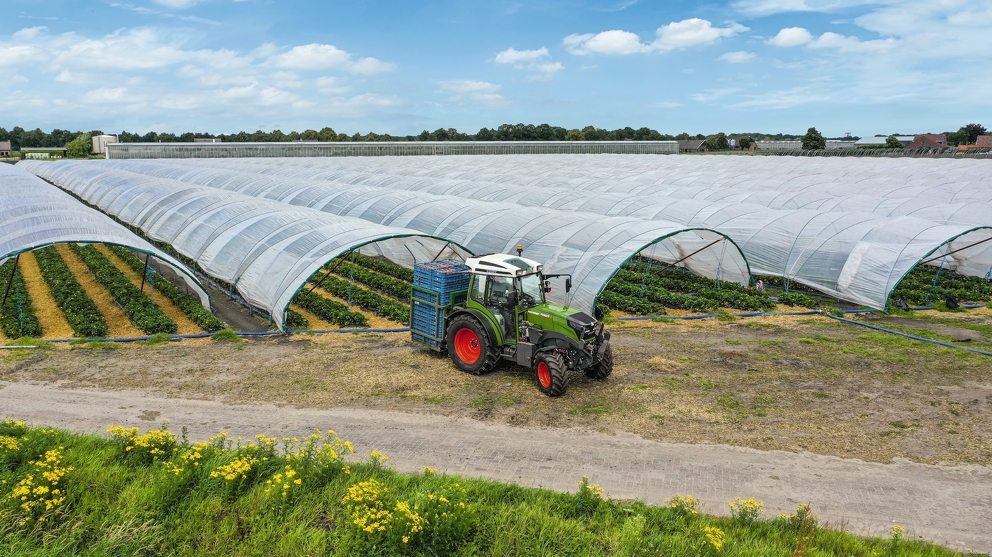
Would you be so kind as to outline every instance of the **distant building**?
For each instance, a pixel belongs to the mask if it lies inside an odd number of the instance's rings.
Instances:
[[[757,141],[756,144],[758,150],[798,150],[802,149],[802,143],[798,140],[781,140],[777,141]]]
[[[907,149],[943,149],[948,147],[947,139],[945,134],[919,134],[914,137],[913,141],[906,146]]]
[[[855,147],[878,148],[882,148],[885,146],[888,136],[878,136],[876,137],[870,137],[862,138],[855,142]],[[903,145],[904,147],[913,142],[916,136],[895,136]]]
[[[66,157],[68,149],[64,148],[51,147],[33,148],[22,147],[20,151],[24,159],[61,159]]]
[[[703,152],[707,151],[705,140],[679,140],[678,143],[679,152]]]
[[[223,142],[221,138],[194,138],[193,142],[196,143],[221,143]]]
[[[11,141],[0,141],[0,157],[7,158],[12,157],[12,150]]]
[[[826,150],[843,149],[854,149],[856,141],[852,140],[826,140]]]
[[[987,149],[992,150],[992,135],[984,135],[978,137],[975,144],[961,145],[957,146],[959,150],[963,151],[979,149],[985,150]]]
[[[107,150],[106,148],[107,144],[120,142],[118,140],[118,136],[114,135],[98,135],[91,138],[92,145],[91,154],[99,154],[106,155]]]

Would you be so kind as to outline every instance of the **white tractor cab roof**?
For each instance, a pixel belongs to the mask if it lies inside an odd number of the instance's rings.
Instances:
[[[509,277],[529,275],[543,271],[543,266],[535,261],[518,256],[502,254],[490,254],[477,257],[470,257],[465,260],[465,264],[470,268],[472,273],[493,276],[505,276]]]

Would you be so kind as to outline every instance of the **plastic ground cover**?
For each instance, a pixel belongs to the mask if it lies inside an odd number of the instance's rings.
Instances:
[[[181,254],[194,260],[209,275],[231,284],[248,303],[267,312],[280,330],[284,330],[285,315],[292,299],[314,273],[332,259],[368,243],[406,238],[427,258],[440,251],[448,242],[410,229],[378,225],[354,218],[337,216],[225,191],[116,171],[109,174],[99,166],[72,162],[49,164],[19,163],[102,210],[143,231],[149,238],[170,244]],[[76,212],[83,208],[72,199]]]
[[[209,294],[202,284],[186,266],[99,212],[84,206],[64,192],[18,167],[0,163],[0,264],[18,254],[54,244],[67,243],[100,243],[122,246],[151,256],[162,264],[172,268],[177,276],[182,278],[190,293],[194,293],[205,308],[210,308]]]
[[[501,206],[507,203],[549,209],[662,221],[715,230],[732,238],[743,251],[754,273],[781,276],[848,301],[882,309],[905,273],[924,261],[971,276],[990,276],[992,269],[992,211],[982,199],[992,192],[992,161],[896,159],[797,159],[786,157],[721,157],[545,156],[499,157],[399,157],[374,159],[214,160],[204,161],[113,161],[120,168],[230,187],[274,188],[271,181],[280,177],[289,192],[309,191],[322,181],[331,189],[350,190],[361,196],[376,196],[358,186],[488,201]],[[693,198],[672,193],[704,182],[715,192],[731,193],[741,189],[793,197],[800,192],[837,206],[794,209],[747,202],[740,197],[727,201]],[[824,198],[827,187],[839,195],[841,189],[858,197]],[[210,168],[242,173],[240,178],[210,174]],[[928,206],[927,200],[947,201]]]
[[[649,220],[626,217],[608,217],[592,213],[563,212],[554,209],[481,201],[468,198],[317,181],[312,182],[203,167],[185,168],[174,161],[111,161],[85,167],[102,169],[108,177],[129,174],[193,183],[311,208],[332,214],[357,217],[374,223],[405,227],[451,240],[476,253],[512,253],[518,245],[524,245],[526,257],[543,263],[548,274],[567,273],[572,275],[573,289],[566,294],[560,281],[549,295],[549,299],[591,312],[599,295],[613,276],[627,260],[639,253],[669,264],[677,264],[708,278],[748,285],[750,278],[748,264],[738,247],[723,235],[701,226],[685,226],[661,219]]]

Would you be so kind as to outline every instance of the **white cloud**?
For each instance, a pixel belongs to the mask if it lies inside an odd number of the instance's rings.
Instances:
[[[845,36],[835,33],[827,32],[808,44],[808,48],[813,48],[834,49],[841,52],[861,52],[889,50],[897,45],[897,41],[893,38],[864,41],[852,36]]]
[[[807,29],[800,27],[782,28],[776,36],[766,41],[769,44],[780,47],[792,47],[802,45],[812,41],[812,35]]]
[[[637,34],[620,30],[611,30],[595,34],[573,34],[564,38],[563,43],[568,51],[576,55],[598,54],[622,55],[646,52],[652,50],[649,46],[640,42],[640,38]]]
[[[203,1],[204,0],[154,0],[154,2],[161,5],[169,8],[178,9],[186,9],[194,5]]]
[[[105,88],[105,87],[86,92],[82,97],[82,101],[86,103],[106,103],[121,101],[127,93],[127,88]]]
[[[506,104],[510,101],[497,92],[501,89],[501,85],[480,81],[465,80],[467,81],[454,81],[444,82],[439,85],[440,90],[452,95],[448,97],[448,101],[457,104],[480,104],[486,106],[500,106]]]
[[[350,90],[352,88],[346,84],[342,78],[325,76],[316,79],[315,82],[317,89],[320,93],[327,95],[332,95],[344,93]]]
[[[724,61],[729,63],[738,64],[746,63],[753,60],[758,56],[754,53],[745,51],[736,51],[732,52],[728,52],[719,57],[718,60]]]
[[[690,97],[693,100],[699,102],[710,102],[730,95],[739,91],[741,89],[735,88],[726,88],[722,89],[707,89],[700,93],[695,94]]]
[[[25,28],[14,33],[11,37],[15,40],[30,40],[49,29],[45,26],[37,26],[33,27]]]
[[[512,48],[500,52],[496,55],[495,62],[502,64],[519,64],[525,62],[535,62],[546,57],[550,56],[549,52],[546,47],[533,50],[525,50],[519,51]]]
[[[621,30],[614,30],[593,34],[573,34],[564,38],[563,44],[569,52],[579,55],[595,54],[623,55],[652,52],[663,52],[711,43],[721,38],[733,36],[749,29],[736,23],[725,28],[715,27],[706,19],[692,18],[664,25],[656,30],[656,40],[649,44],[643,43],[637,34]]]
[[[693,18],[678,22],[674,22],[662,27],[657,30],[658,37],[652,44],[653,49],[663,51],[710,43],[720,38],[730,37],[749,29],[736,23],[727,28],[715,28],[708,20]]]
[[[533,69],[537,71],[538,73],[527,76],[527,81],[549,81],[560,71],[566,68],[559,62],[549,62],[537,65]]]
[[[302,70],[323,70],[332,69],[367,75],[391,71],[395,69],[395,64],[383,62],[375,58],[366,57],[353,62],[351,54],[332,45],[315,43],[294,47],[285,53],[271,55],[266,62],[274,67]]]

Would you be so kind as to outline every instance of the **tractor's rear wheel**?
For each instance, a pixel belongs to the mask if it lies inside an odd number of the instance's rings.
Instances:
[[[564,360],[561,354],[555,351],[539,353],[536,359],[536,370],[538,387],[541,392],[549,396],[554,397],[560,396],[566,392],[568,384],[568,375]]]
[[[455,317],[448,326],[447,341],[447,349],[453,362],[458,369],[476,375],[486,373],[495,368],[499,360],[499,351],[494,340],[490,338],[486,330],[474,317],[464,315]]]
[[[586,369],[585,372],[586,376],[595,380],[604,380],[612,374],[614,362],[612,347],[608,344],[605,349],[602,357],[600,361]]]

